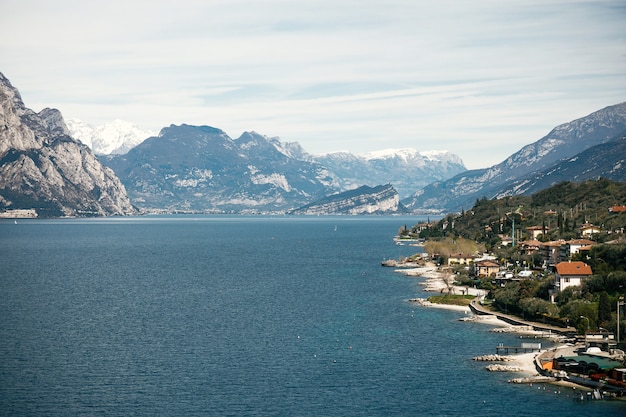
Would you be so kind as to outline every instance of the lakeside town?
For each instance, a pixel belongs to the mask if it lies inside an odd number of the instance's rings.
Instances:
[[[469,320],[492,324],[495,332],[515,332],[523,340],[534,339],[515,346],[496,346],[495,351],[473,359],[491,362],[485,369],[492,371],[523,373],[521,377],[512,378],[509,382],[530,384],[546,382],[569,387],[577,400],[612,398],[626,399],[626,356],[624,350],[624,292],[626,288],[626,239],[623,232],[626,221],[626,205],[617,205],[601,208],[585,199],[578,206],[581,216],[561,205],[556,210],[545,210],[529,201],[512,201],[508,199],[478,201],[470,211],[400,229],[395,239],[397,245],[412,245],[421,247],[421,251],[407,258],[384,260],[383,265],[407,276],[420,277],[424,291],[432,293],[429,298],[414,298],[409,301],[428,307],[456,309],[465,313],[461,320]],[[549,339],[552,347],[547,349],[541,344],[540,339]],[[598,219],[598,224],[590,222],[590,218]]]

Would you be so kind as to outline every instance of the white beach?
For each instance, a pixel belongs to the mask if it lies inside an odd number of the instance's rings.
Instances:
[[[439,271],[435,265],[430,264],[422,267],[394,270],[407,276],[426,278],[425,281],[420,284],[425,286],[424,291],[431,292],[440,293],[450,287],[454,294],[467,294],[477,296],[484,296],[486,291],[470,287],[456,286],[450,285],[445,281],[446,277],[445,273]],[[462,312],[466,314],[461,320],[478,322],[493,326],[495,331],[519,333],[520,334],[537,334],[541,333],[529,329],[524,326],[513,326],[491,315],[474,315],[468,306],[463,306],[434,303],[422,298],[410,299],[425,307],[447,309]],[[530,352],[528,353],[509,355],[511,361],[506,362],[506,367],[516,368],[515,373],[522,374],[527,377],[539,375],[535,366],[534,359],[541,352]]]

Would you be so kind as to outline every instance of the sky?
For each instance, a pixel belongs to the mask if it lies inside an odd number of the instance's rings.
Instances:
[[[539,140],[555,127],[605,107],[626,101],[626,2],[622,0],[593,1],[529,0],[510,1],[494,0],[455,1],[447,0],[106,0],[0,0],[0,70],[20,92],[26,106],[36,111],[47,107],[58,108],[66,119],[75,118],[96,126],[121,118],[144,130],[158,131],[171,124],[207,125],[220,128],[235,139],[248,130],[289,142],[298,142],[311,154],[339,151],[358,153],[387,149],[447,150],[460,156],[469,170],[497,164],[525,145]]]

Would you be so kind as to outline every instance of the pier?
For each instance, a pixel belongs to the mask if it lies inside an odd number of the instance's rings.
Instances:
[[[501,344],[496,347],[496,354],[509,354],[510,350],[517,354],[521,352],[526,353],[530,352],[541,351],[541,343],[522,343],[522,346],[505,346]]]

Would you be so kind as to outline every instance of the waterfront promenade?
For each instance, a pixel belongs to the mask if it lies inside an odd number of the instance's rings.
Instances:
[[[528,326],[538,331],[546,331],[552,333],[567,335],[575,334],[577,329],[571,326],[565,328],[537,322],[527,321],[515,316],[493,311],[484,307],[479,301],[481,297],[476,297],[470,304],[469,306],[472,312],[477,315],[489,315],[494,316],[503,321],[513,325]]]

